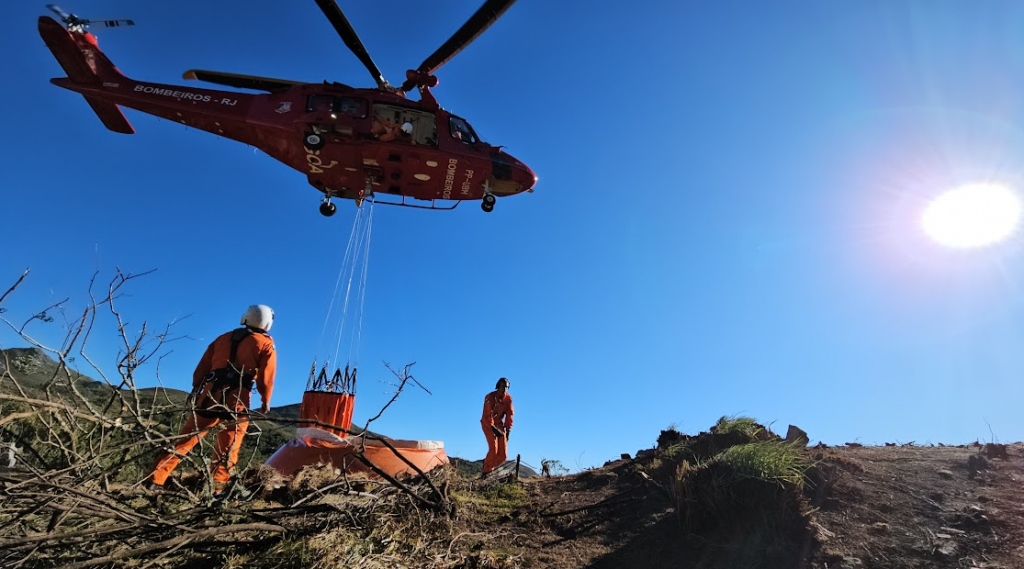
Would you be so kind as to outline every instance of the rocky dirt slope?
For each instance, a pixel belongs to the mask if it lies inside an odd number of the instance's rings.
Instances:
[[[516,566],[553,568],[560,567],[610,568],[809,567],[824,569],[889,568],[893,569],[930,567],[1012,569],[1024,567],[1024,444],[978,446],[895,446],[810,449],[811,455],[828,474],[826,484],[807,488],[804,515],[808,531],[791,533],[797,541],[787,541],[782,527],[774,540],[754,540],[749,533],[687,531],[675,507],[677,500],[653,479],[644,476],[657,455],[617,461],[595,470],[556,479],[535,479],[524,483],[528,503],[507,518],[486,526],[480,547],[495,547],[494,535],[517,557]],[[751,541],[759,541],[754,550],[748,550]]]

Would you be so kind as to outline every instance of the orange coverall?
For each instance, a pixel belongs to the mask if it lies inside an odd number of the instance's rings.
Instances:
[[[514,411],[512,403],[512,397],[507,392],[500,399],[497,391],[493,391],[485,396],[481,422],[482,428],[488,443],[488,453],[484,460],[482,472],[486,474],[502,464],[507,460],[507,440],[505,436],[500,437],[493,431],[492,426],[504,433],[512,429]]]
[[[209,345],[193,374],[193,393],[197,393],[195,400],[198,411],[191,412],[181,431],[173,453],[165,453],[157,459],[151,476],[154,484],[162,485],[184,457],[210,429],[223,421],[228,420],[225,428],[218,433],[213,457],[215,466],[214,480],[219,483],[228,482],[238,460],[239,450],[249,422],[245,415],[233,417],[227,411],[246,413],[250,407],[251,391],[234,386],[220,401],[215,401],[210,392],[213,382],[206,381],[211,371],[229,366],[232,331],[222,335]],[[235,364],[245,377],[255,377],[255,386],[261,397],[263,408],[269,408],[276,371],[276,353],[273,341],[268,334],[256,332],[238,342]],[[210,408],[224,412],[219,416],[201,411]]]

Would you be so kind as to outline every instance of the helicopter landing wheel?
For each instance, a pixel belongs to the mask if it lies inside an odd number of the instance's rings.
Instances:
[[[494,207],[494,203],[489,203],[486,201],[484,201],[481,206],[484,212],[489,212],[493,211]]]
[[[492,210],[496,202],[496,197],[492,194],[486,193],[483,197],[483,204],[489,206]]]
[[[313,151],[320,150],[325,144],[325,140],[320,134],[314,133],[307,133],[303,139],[303,143],[306,148]]]
[[[319,206],[319,210],[321,214],[327,217],[333,216],[336,213],[337,209],[336,205],[326,200]]]

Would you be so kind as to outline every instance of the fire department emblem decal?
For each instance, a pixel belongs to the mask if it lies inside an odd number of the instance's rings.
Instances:
[[[291,109],[291,102],[284,102],[280,103],[275,111],[276,113],[283,114],[289,112]]]

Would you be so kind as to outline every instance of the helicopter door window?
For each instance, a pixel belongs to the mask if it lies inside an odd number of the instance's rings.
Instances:
[[[327,95],[312,95],[308,98],[307,105],[307,112],[324,113],[334,111],[334,97]]]
[[[468,124],[462,119],[455,117],[450,117],[449,121],[450,123],[451,136],[456,139],[466,143],[476,143],[477,141]]]
[[[434,114],[392,105],[379,105],[374,105],[373,125],[371,133],[374,137],[383,142],[404,142],[419,145],[436,146],[436,119]]]

